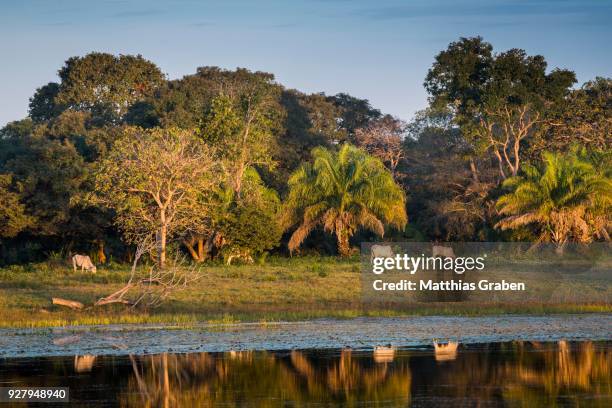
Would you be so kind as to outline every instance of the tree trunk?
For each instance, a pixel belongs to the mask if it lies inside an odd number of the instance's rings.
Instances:
[[[204,262],[206,255],[206,254],[204,250],[204,240],[203,236],[199,235],[197,241],[197,255],[198,257],[197,262]]]
[[[479,183],[479,181],[478,170],[474,161],[472,157],[470,157],[469,162],[470,168],[472,175],[473,180],[475,183]]]
[[[557,243],[555,250],[556,255],[561,256],[563,256],[567,242],[567,240],[566,240],[561,243]]]
[[[512,174],[513,176],[517,176],[519,170],[520,162],[520,140],[522,139],[518,139],[515,141],[514,148],[514,165],[512,169]]]
[[[203,252],[204,258],[203,257],[204,260],[210,257],[212,260],[212,252],[215,245],[215,240],[217,236],[217,232],[213,231],[206,239],[204,242]]]
[[[240,198],[241,196],[242,183],[245,170],[245,166],[244,162],[241,161],[237,166],[236,172],[234,176],[235,177],[234,182],[234,191],[236,195],[236,198]]]
[[[159,232],[158,237],[158,264],[160,268],[164,268],[166,261],[166,249],[167,229],[167,225],[162,225]]]
[[[59,305],[71,308],[72,309],[83,309],[84,305],[80,302],[66,299],[53,297],[51,302],[55,305]]]
[[[183,243],[188,250],[193,260],[199,263],[206,261],[208,251],[207,249],[207,245],[205,245],[204,236],[200,235],[195,236],[197,237],[192,237],[188,239],[183,240]],[[198,245],[194,249],[194,244]]]
[[[347,232],[345,229],[341,229],[337,231],[337,240],[338,250],[339,254],[343,257],[347,257],[350,256],[350,250],[349,237]]]
[[[183,242],[188,251],[192,257],[193,260],[195,261],[199,261],[199,256],[198,254],[193,247],[193,240],[189,240],[185,239]]]
[[[106,258],[104,250],[104,240],[101,239],[97,241],[98,245],[98,259],[99,263],[103,264],[106,263]]]
[[[123,259],[128,263],[132,263],[134,259],[135,253],[135,251],[131,248],[128,247],[125,253],[124,254]]]
[[[242,138],[242,143],[240,155],[239,162],[235,176],[235,187],[234,189],[237,196],[240,197],[241,193],[242,183],[242,179],[247,166],[246,165],[246,149],[248,148],[247,143],[249,135],[251,119],[249,118],[247,121]]]
[[[504,170],[503,163],[503,159],[501,155],[497,149],[495,149],[494,152],[498,162],[498,164],[500,175],[502,180],[504,180],[507,178]]]

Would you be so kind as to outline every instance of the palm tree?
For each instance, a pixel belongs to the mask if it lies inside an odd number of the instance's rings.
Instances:
[[[299,224],[289,240],[289,251],[295,251],[315,227],[322,226],[327,231],[336,235],[339,254],[343,256],[350,255],[349,238],[361,227],[372,231],[380,236],[384,235],[385,224],[398,228],[403,228],[408,220],[405,210],[405,197],[403,191],[394,181],[392,176],[380,160],[369,155],[364,151],[352,145],[344,144],[337,153],[322,147],[318,147],[312,150],[313,162],[304,165],[291,175],[289,182],[289,195],[284,205],[283,222],[286,229],[294,225]]]
[[[531,225],[535,227],[538,234],[538,242],[552,242],[557,244],[557,248],[561,253],[566,242],[571,239],[580,242],[589,242],[596,238],[609,240],[610,214],[612,199],[612,182],[605,164],[599,170],[584,152],[573,148],[568,154],[545,152],[543,156],[543,170],[526,164],[523,169],[524,176],[513,177],[506,180],[502,186],[512,189],[512,192],[501,196],[497,202],[497,209],[504,217],[495,226],[503,230],[520,228]]]

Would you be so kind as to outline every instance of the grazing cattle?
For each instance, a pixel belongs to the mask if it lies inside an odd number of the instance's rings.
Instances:
[[[452,247],[448,247],[439,245],[433,245],[432,252],[432,256],[434,257],[455,258],[455,255]]]
[[[72,257],[73,267],[74,271],[76,271],[78,266],[79,267],[81,268],[81,271],[85,270],[90,271],[95,274],[97,270],[96,266],[94,265],[89,256],[76,254]]]
[[[394,254],[392,249],[391,246],[385,245],[372,245],[371,248],[371,261],[375,258],[390,258],[394,257]]]

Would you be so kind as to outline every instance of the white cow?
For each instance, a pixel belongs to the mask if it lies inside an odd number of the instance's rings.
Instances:
[[[391,246],[387,245],[372,245],[371,248],[371,261],[375,258],[390,258],[394,257],[394,254],[392,249]]]
[[[455,255],[452,247],[448,247],[439,245],[433,245],[432,252],[432,256],[434,257],[455,258]]]
[[[85,270],[90,271],[94,274],[96,273],[97,269],[96,267],[91,260],[89,256],[76,254],[72,258],[73,265],[74,271],[77,271],[77,267],[81,267],[81,271]]]

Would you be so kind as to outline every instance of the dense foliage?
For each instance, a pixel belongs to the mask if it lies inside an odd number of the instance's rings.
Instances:
[[[503,229],[513,229],[529,227],[539,242],[555,242],[562,248],[568,241],[581,242],[590,242],[595,239],[610,239],[607,230],[612,212],[612,181],[605,171],[610,169],[610,158],[586,156],[585,152],[574,150],[567,154],[546,152],[543,156],[542,168],[528,165],[523,168],[524,175],[505,180],[503,186],[513,191],[500,197],[497,203],[500,215],[504,217],[496,224]]]
[[[216,257],[251,259],[272,250],[336,247],[343,256],[351,252],[350,241],[377,239],[375,235],[396,239],[471,240],[531,239],[559,242],[610,239],[610,135],[612,119],[612,79],[598,77],[575,89],[576,75],[568,69],[549,69],[545,57],[514,49],[498,53],[480,37],[459,39],[437,54],[424,82],[431,104],[408,123],[379,111],[366,100],[347,95],[306,94],[283,86],[270,73],[202,67],[183,78],[168,80],[156,65],[141,56],[95,53],[69,58],[59,70],[59,80],[39,87],[30,99],[29,116],[0,128],[0,263],[27,262],[53,254],[89,252],[102,262],[109,256],[129,260],[135,244],[146,236],[159,244],[164,234],[199,262]],[[162,221],[164,211],[176,211],[171,223]]]
[[[402,229],[407,222],[404,193],[380,160],[372,157],[360,149],[345,143],[337,153],[321,147],[313,149],[313,162],[304,165],[293,174],[289,180],[289,192],[285,205],[284,221],[287,228],[297,223],[298,227],[292,234],[288,244],[290,251],[297,249],[314,228],[321,227],[336,236],[339,254],[347,257],[350,253],[349,240],[359,228],[365,228],[382,237],[385,231],[385,224]]]

